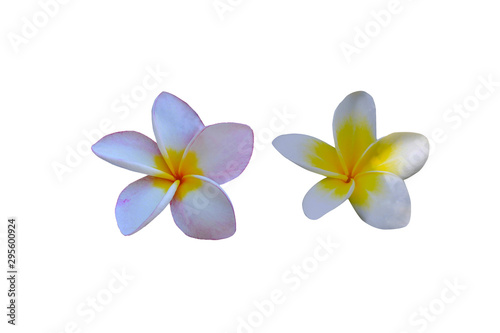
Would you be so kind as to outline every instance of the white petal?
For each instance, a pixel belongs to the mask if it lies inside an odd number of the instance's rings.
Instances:
[[[404,227],[409,223],[411,214],[411,204],[408,192],[404,182],[401,178],[393,174],[386,172],[367,172],[354,177],[356,184],[355,189],[350,198],[351,203],[362,220],[374,227],[382,229],[391,229]]]
[[[353,92],[345,98],[339,105],[335,111],[333,123],[333,129],[336,147],[346,166],[347,172],[351,172],[359,158],[372,143],[376,141],[376,114],[374,101],[370,95],[365,92]]]
[[[219,184],[222,184],[235,178],[242,173],[248,164],[253,150],[253,131],[246,125],[234,123],[221,123],[205,127],[191,142],[186,149],[180,168],[180,175],[199,175],[207,177],[213,180]]]
[[[199,239],[221,239],[229,237],[235,233],[236,227],[234,211],[231,202],[223,190],[213,181],[207,178],[200,176],[188,176],[183,178],[182,182],[176,194],[171,202],[171,209],[174,220],[178,227],[188,236]]]
[[[350,197],[354,190],[355,184],[352,178],[348,184],[342,180],[330,178],[325,178],[313,186],[307,193],[303,201],[303,208],[305,215],[309,218],[314,220],[319,218],[339,206]]]
[[[176,174],[185,149],[188,144],[194,136],[204,128],[204,125],[194,110],[186,103],[172,94],[162,92],[156,99],[153,106],[152,116],[153,120],[153,128],[159,149],[169,165],[170,169]]]
[[[273,142],[273,146],[285,157],[294,163],[308,170],[325,176],[348,180],[345,175],[336,149],[330,145],[318,139],[307,135],[297,134],[288,134],[277,137]]]
[[[173,180],[173,178],[168,167],[155,142],[141,133],[130,131],[119,132],[108,135],[104,137],[92,146],[93,152],[99,157],[117,166],[133,171]]]
[[[358,163],[353,174],[357,174],[368,171],[386,171],[397,175],[403,179],[405,179],[417,173],[423,166],[427,160],[429,153],[429,142],[425,136],[415,133],[394,133],[382,138],[369,147]]]
[[[130,235],[140,230],[156,217],[169,203],[174,195],[179,184],[179,180],[174,182],[164,179],[155,177],[147,176],[132,183],[125,188],[121,193],[116,204],[115,213],[120,231],[125,235]]]

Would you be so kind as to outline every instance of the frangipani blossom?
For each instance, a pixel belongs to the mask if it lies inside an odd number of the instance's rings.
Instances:
[[[114,165],[148,175],[127,186],[120,194],[115,209],[115,213],[120,231],[125,235],[131,235],[147,225],[170,204],[172,215],[177,226],[188,236],[200,239],[222,239],[232,236],[236,229],[235,216],[231,202],[220,185],[235,178],[243,172],[249,162],[253,149],[253,131],[246,125],[234,123],[222,123],[208,126],[204,126],[197,114],[190,106],[172,94],[163,92],[155,100],[152,112],[153,128],[157,143],[140,133],[131,131],[114,133],[106,136],[93,145],[92,150],[99,157]]]
[[[391,229],[404,227],[409,223],[411,210],[410,198],[404,180],[419,171],[426,162],[429,152],[429,142],[425,136],[414,133],[394,133],[380,139],[376,140],[376,115],[374,102],[371,96],[364,92],[354,92],[346,97],[339,105],[334,113],[333,126],[334,139],[336,148],[314,137],[298,134],[290,134],[277,137],[273,142],[274,147],[285,157],[301,167],[326,177],[311,188],[305,196],[303,202],[303,211],[308,218],[317,219],[334,209],[348,199],[361,219],[371,226],[382,229]]]

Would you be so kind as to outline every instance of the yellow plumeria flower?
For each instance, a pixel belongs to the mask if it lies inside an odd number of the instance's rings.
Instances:
[[[376,114],[374,101],[370,95],[365,92],[354,92],[346,97],[339,105],[334,113],[333,126],[335,148],[322,141],[310,136],[298,134],[290,134],[277,137],[273,142],[274,147],[285,157],[301,167],[326,177],[311,188],[304,197],[303,208],[305,215],[311,219],[317,219],[334,209],[348,199],[361,219],[371,226],[382,229],[391,229],[404,227],[410,222],[411,208],[410,198],[404,180],[419,171],[427,160],[429,153],[429,142],[425,136],[415,133],[394,133],[376,140]]]

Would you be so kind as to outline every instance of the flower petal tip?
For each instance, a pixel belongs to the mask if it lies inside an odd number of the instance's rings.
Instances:
[[[410,221],[410,216],[409,216],[407,221],[403,221],[399,223],[387,225],[372,225],[368,223],[367,224],[376,229],[383,230],[395,230],[404,228],[408,226]]]
[[[316,220],[320,219],[323,215],[315,214],[305,209],[304,204],[303,202],[302,207],[303,211],[305,216],[309,219],[312,220]]]
[[[233,236],[236,232],[236,226],[234,229],[230,230],[226,233],[221,233],[216,235],[198,236],[194,236],[184,232],[185,235],[191,238],[199,240],[210,241],[214,241],[227,239]]]

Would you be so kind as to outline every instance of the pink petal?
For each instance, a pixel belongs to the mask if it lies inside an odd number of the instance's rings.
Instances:
[[[114,165],[130,170],[150,175],[169,179],[173,180],[171,173],[155,142],[141,133],[130,131],[125,132],[119,132],[108,135],[104,137],[92,146],[92,150],[97,156]]]
[[[176,173],[185,149],[188,144],[195,135],[205,127],[196,113],[190,106],[180,99],[173,95],[163,91],[156,99],[154,103],[152,112],[153,128],[160,151],[167,161],[171,170]]]
[[[231,203],[224,191],[213,181],[204,177],[198,176],[186,176],[183,180],[171,202],[171,209],[174,220],[178,227],[188,236],[199,239],[211,239],[213,240],[226,238],[231,236],[236,232],[236,227],[234,211]]]
[[[199,175],[207,177],[220,184],[227,182],[235,178],[243,172],[249,162],[253,149],[253,131],[246,125],[234,123],[221,123],[206,127],[195,137],[187,148],[182,161],[180,171],[181,175]]]
[[[180,181],[173,182],[162,178],[147,176],[128,185],[121,193],[116,204],[115,213],[120,231],[125,235],[130,235],[140,230],[156,217],[168,205],[175,193]]]

